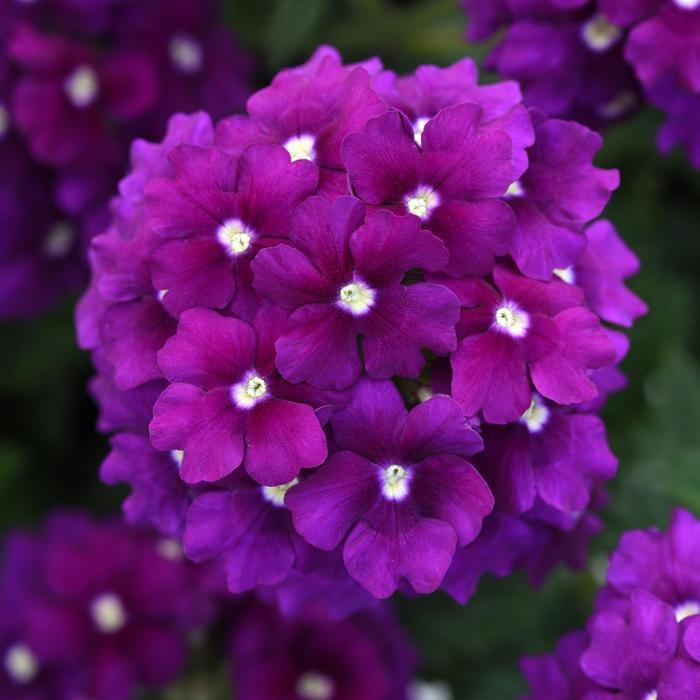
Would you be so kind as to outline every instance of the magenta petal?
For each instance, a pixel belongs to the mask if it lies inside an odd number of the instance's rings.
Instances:
[[[470,456],[484,449],[480,435],[466,424],[461,407],[453,400],[446,396],[438,395],[412,409],[404,425],[399,446],[399,455],[408,461],[417,462],[432,455],[451,454],[465,457]]]
[[[493,331],[488,331],[479,335],[469,336],[462,341],[451,359],[453,374],[452,388],[454,397],[461,405],[466,415],[472,415],[482,410],[484,418],[488,423],[506,423],[519,419],[530,404],[531,394],[523,353],[519,343],[506,334]]]
[[[325,550],[333,550],[342,541],[349,529],[362,515],[379,495],[379,485],[374,466],[364,458],[351,452],[341,451],[332,455],[324,465],[287,492],[284,503],[291,510],[294,527],[307,542]]]
[[[187,483],[193,484],[203,481],[212,482],[217,481],[230,473],[239,466],[243,458],[242,415],[231,403],[228,388],[215,390],[205,393],[190,384],[171,384],[161,395],[154,407],[154,417],[150,425],[151,440],[158,449],[183,449],[185,453],[180,472],[181,478]]]
[[[254,365],[256,348],[256,334],[249,325],[237,319],[225,317],[216,312],[205,309],[191,309],[182,315],[175,335],[169,339],[157,357],[164,375],[172,382],[184,382],[198,386],[206,391],[219,386],[229,386],[234,383]]]
[[[457,533],[459,547],[465,546],[476,538],[481,529],[483,519],[490,513],[494,505],[494,499],[488,486],[473,466],[461,458],[450,455],[440,455],[425,459],[415,467],[415,475],[411,484],[411,488],[415,501],[421,505],[421,514],[449,523]]]
[[[366,316],[359,318],[358,327],[363,337],[363,347],[366,371],[371,377],[388,378],[397,375],[408,377],[417,377],[426,362],[422,349],[427,348],[439,354],[451,353],[456,347],[456,323],[459,317],[459,303],[455,295],[444,286],[426,283],[409,285],[393,285],[381,290],[376,306]]]
[[[345,313],[325,304],[313,304],[301,308],[294,313],[290,319],[293,330],[279,338],[276,344],[277,356],[276,364],[283,377],[293,383],[305,381],[315,387],[331,389],[344,389],[356,382],[360,375],[361,367],[357,344],[357,332],[353,320]]]
[[[354,388],[350,404],[342,410],[335,413],[332,419],[333,432],[336,443],[341,449],[348,450],[364,456],[376,463],[396,457],[394,453],[408,414],[401,395],[395,385],[390,380],[375,380],[364,377]]]
[[[275,398],[271,398],[260,403],[250,410],[245,438],[246,443],[245,467],[248,474],[261,484],[274,485],[287,483],[297,476],[300,470],[320,465],[327,457],[326,438],[312,407],[307,405]]]
[[[399,283],[407,271],[418,269],[433,272],[443,269],[448,260],[448,253],[440,239],[425,230],[421,230],[419,218],[411,215],[398,216],[387,210],[380,210],[364,225],[353,233],[350,243],[350,247],[356,268],[362,279],[374,287],[379,287]]]
[[[163,304],[172,315],[178,316],[184,311],[193,307],[222,308],[231,300],[235,289],[234,266],[236,261],[228,256],[222,246],[213,240],[196,238],[166,241],[152,251],[150,258],[154,286],[164,293]]]
[[[511,240],[515,226],[515,219],[509,206],[501,201],[463,202],[450,200],[438,208],[427,224],[428,228],[443,241],[449,253],[449,262],[444,269],[447,274],[457,277],[476,275],[484,276],[492,270],[496,257],[509,253]]]
[[[402,578],[406,578],[417,593],[430,593],[437,589],[446,573],[455,551],[457,537],[453,528],[445,522],[418,517],[403,505],[381,500],[364,519],[355,526],[348,537],[343,550],[343,557],[349,574],[377,598],[387,598],[395,592]]]
[[[348,135],[342,145],[342,156],[353,187],[360,198],[372,205],[400,202],[403,196],[413,190],[419,183],[420,152],[414,140],[413,130],[403,114],[393,111],[372,119],[368,122],[363,132]]]
[[[161,687],[172,681],[185,667],[188,657],[188,650],[183,633],[179,629],[162,627],[156,622],[149,624],[141,624],[130,631],[128,642],[129,654],[134,661],[140,682],[149,687]]]
[[[337,291],[302,252],[285,244],[281,244],[274,247],[261,250],[250,265],[254,275],[254,289],[286,309],[293,310],[307,304],[327,301]]]

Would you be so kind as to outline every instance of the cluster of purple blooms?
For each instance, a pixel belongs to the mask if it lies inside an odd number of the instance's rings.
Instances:
[[[20,317],[36,313],[86,283],[85,251],[92,236],[103,231],[109,220],[108,202],[128,160],[128,146],[135,136],[160,138],[172,111],[203,108],[220,117],[241,106],[249,93],[250,62],[226,30],[217,27],[217,0],[0,0],[0,210],[0,318]]]
[[[187,640],[192,631],[207,624],[212,616],[215,577],[185,560],[179,542],[126,526],[118,521],[97,522],[80,513],[58,513],[50,517],[38,535],[20,531],[8,535],[0,575],[0,697],[6,700],[75,700],[79,698],[99,698],[103,700],[129,700],[138,686],[161,687],[177,676],[184,668],[187,658]]]
[[[590,125],[600,126],[628,115],[642,103],[642,96],[666,113],[666,121],[658,135],[659,148],[664,154],[679,144],[685,148],[693,165],[700,169],[700,136],[696,125],[700,122],[700,2],[696,0],[461,0],[470,17],[469,38],[478,41],[488,38],[504,27],[504,33],[489,55],[486,65],[501,75],[521,81],[527,102],[554,116],[576,119]]]
[[[225,627],[235,697],[248,700],[404,700],[417,663],[417,654],[386,608],[358,613],[342,621],[332,620],[314,605],[307,606],[294,619],[283,618],[275,608],[248,597],[227,600],[216,570],[188,563],[177,540],[115,521],[97,521],[82,513],[64,512],[53,514],[37,534],[17,530],[6,537],[0,569],[0,696],[5,700],[131,700],[143,688],[158,689],[176,680],[185,669],[193,645],[205,642],[213,622]]]
[[[608,394],[625,384],[617,365],[627,350],[625,336],[605,324],[629,326],[646,308],[623,282],[637,271],[637,261],[608,221],[595,221],[618,184],[618,174],[592,165],[602,139],[586,127],[526,109],[516,83],[478,86],[475,65],[467,59],[445,69],[425,65],[405,78],[383,69],[378,60],[344,66],[335,50],[323,47],[303,66],[283,71],[248,101],[248,113],[212,123],[209,115],[175,116],[162,143],[134,142],[131,174],[121,181],[109,231],[95,239],[91,248],[92,282],[77,311],[80,346],[92,351],[97,372],[90,388],[101,410],[99,429],[114,434],[101,477],[108,483],[127,482],[133,489],[123,508],[129,521],[148,524],[181,541],[190,560],[220,562],[232,593],[254,590],[289,613],[322,599],[334,616],[345,616],[401,589],[415,595],[442,588],[464,603],[485,571],[503,576],[520,566],[537,582],[559,561],[582,566],[589,537],[601,527],[593,511],[605,501],[603,485],[617,470],[598,412]]]
[[[669,529],[664,533],[656,529],[632,531],[624,534],[610,561],[606,586],[599,592],[594,611],[585,629],[563,637],[552,655],[524,659],[522,665],[532,691],[527,700],[696,700],[700,686],[700,522],[688,512],[679,509],[673,513]]]

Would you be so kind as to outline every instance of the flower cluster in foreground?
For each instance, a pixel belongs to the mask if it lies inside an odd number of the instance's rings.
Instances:
[[[43,0],[39,2],[3,0],[0,21],[0,171],[0,217],[3,227],[0,248],[0,318],[25,316],[38,312],[86,282],[85,250],[92,236],[103,231],[109,219],[108,202],[128,159],[128,146],[135,135],[159,139],[173,111],[203,108],[220,117],[241,106],[249,93],[250,62],[227,31],[217,27],[217,0],[121,0]]]
[[[334,615],[344,615],[398,590],[426,594],[442,586],[459,601],[469,599],[482,572],[506,575],[516,566],[526,567],[535,582],[560,560],[581,565],[588,539],[600,526],[592,511],[604,502],[603,484],[617,470],[597,410],[625,381],[616,366],[627,350],[625,336],[602,323],[629,326],[646,308],[623,284],[638,266],[609,221],[595,221],[618,184],[618,174],[592,165],[602,139],[586,127],[527,110],[514,82],[479,87],[474,63],[464,60],[446,69],[424,66],[405,78],[383,69],[377,59],[346,67],[331,48],[320,48],[306,64],[283,72],[248,101],[248,114],[213,123],[208,115],[175,116],[163,143],[135,142],[132,173],[122,181],[111,228],[91,246],[92,282],[78,309],[79,343],[92,351],[98,373],[91,386],[101,411],[99,428],[114,435],[101,478],[132,485],[125,515],[182,538],[186,555],[195,561],[219,561],[233,593],[255,589],[287,612],[323,599]]]
[[[0,575],[0,696],[7,700],[72,700],[89,697],[104,700],[126,700],[133,697],[136,686],[160,687],[172,680],[184,668],[187,658],[187,637],[191,631],[208,623],[212,613],[211,574],[185,561],[178,542],[128,527],[116,521],[98,522],[78,513],[58,513],[50,517],[39,534],[15,532],[7,537]]]
[[[502,27],[506,28],[504,35],[489,55],[487,65],[503,76],[520,80],[528,102],[555,116],[577,119],[587,124],[597,126],[622,118],[640,105],[643,95],[652,104],[664,111],[667,118],[657,137],[660,149],[664,153],[681,143],[695,167],[700,169],[700,138],[697,127],[700,116],[700,2],[696,0],[462,0],[470,17],[469,38],[478,41],[489,37]]]
[[[688,512],[679,509],[674,512],[667,533],[655,529],[626,532],[611,558],[606,585],[599,593],[594,611],[585,629],[563,637],[553,655],[524,659],[522,665],[532,690],[528,700],[602,700],[608,698],[636,700],[695,700],[700,685],[700,522]]]

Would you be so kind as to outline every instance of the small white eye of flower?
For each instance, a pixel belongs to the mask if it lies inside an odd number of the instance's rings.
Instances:
[[[538,433],[543,429],[549,420],[550,412],[542,399],[538,395],[533,394],[530,406],[520,418],[520,422],[524,424],[531,433]]]
[[[643,699],[644,700],[658,700],[658,691],[654,689],[646,694]]]
[[[30,683],[37,677],[39,670],[39,663],[35,655],[26,643],[19,642],[10,647],[5,655],[4,662],[5,670],[12,681],[18,685],[25,685]]]
[[[99,80],[96,72],[91,66],[83,65],[76,68],[66,79],[64,83],[64,89],[70,101],[76,108],[81,109],[88,107],[95,101],[99,94]]]
[[[120,598],[115,593],[103,593],[93,600],[90,606],[90,612],[94,623],[98,630],[106,634],[111,634],[120,631],[126,625],[126,612]]]
[[[680,8],[686,10],[692,10],[696,9],[700,7],[700,0],[673,0],[676,5]]]
[[[514,337],[520,338],[525,336],[529,328],[529,318],[528,314],[520,309],[514,303],[506,302],[494,312],[494,324],[496,329],[507,333]]]
[[[419,186],[414,192],[405,196],[404,201],[407,211],[423,220],[427,219],[435,208],[440,205],[440,198],[438,193],[429,186]]]
[[[375,291],[360,280],[343,286],[338,293],[338,305],[344,310],[354,315],[363,315],[369,311],[375,303],[376,295]]]
[[[426,125],[431,119],[427,117],[421,117],[416,120],[413,125],[414,139],[416,143],[419,147],[422,147],[422,138],[424,130]]]
[[[332,679],[325,675],[314,671],[309,671],[302,674],[298,679],[295,688],[296,694],[304,700],[331,700],[334,694],[335,689],[335,685]]]
[[[162,538],[157,544],[157,552],[162,558],[171,561],[182,561],[184,558],[184,554],[182,546],[176,539],[170,538]]]
[[[595,52],[605,52],[610,48],[619,40],[622,35],[621,29],[613,24],[602,14],[597,14],[582,26],[582,36],[583,40],[590,49]]]
[[[170,456],[172,460],[178,469],[181,467],[184,457],[184,450],[179,449],[175,449],[170,451]]]
[[[169,56],[174,65],[184,73],[194,74],[200,71],[203,65],[204,57],[202,46],[200,42],[190,36],[184,35],[176,35],[170,40],[169,47]]]
[[[251,372],[245,379],[232,387],[231,392],[231,397],[233,401],[239,408],[250,409],[266,397],[267,393],[267,384],[263,378]]]
[[[518,197],[522,197],[525,193],[522,183],[518,180],[511,183],[504,194],[505,197],[511,198]]]
[[[43,250],[46,255],[53,259],[59,259],[64,257],[69,253],[73,246],[75,239],[75,228],[66,222],[59,222],[50,227],[43,241]]]
[[[563,281],[568,284],[575,284],[575,273],[572,266],[565,268],[554,268],[553,273]]]
[[[6,107],[0,103],[0,139],[2,139],[9,130],[10,126],[10,116],[8,111]]]
[[[382,494],[389,500],[399,501],[403,500],[409,493],[409,487],[412,476],[409,470],[402,466],[397,464],[392,464],[381,471]]]
[[[263,498],[277,507],[285,507],[284,499],[287,491],[300,482],[299,479],[295,478],[287,483],[275,486],[263,486],[262,488]]]
[[[427,401],[433,397],[434,393],[432,389],[428,386],[420,386],[416,392],[416,395],[419,401],[419,402],[423,403]]]
[[[311,135],[307,134],[303,134],[298,136],[292,137],[285,142],[284,147],[290,155],[292,163],[298,160],[305,160],[314,161],[316,156],[315,147],[315,138]]]
[[[249,249],[255,234],[238,219],[228,219],[216,230],[216,237],[219,242],[226,250],[231,255],[237,256],[245,252]]]
[[[693,601],[687,601],[675,607],[675,613],[676,621],[679,623],[686,618],[700,614],[700,603]]]
[[[440,681],[434,682],[416,681],[410,686],[408,696],[410,700],[452,700],[452,694],[450,688],[446,683]]]

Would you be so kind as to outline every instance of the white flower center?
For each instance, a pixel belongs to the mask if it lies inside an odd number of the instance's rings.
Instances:
[[[329,700],[333,697],[335,688],[332,679],[325,675],[312,671],[310,671],[303,674],[298,678],[295,689],[297,695],[305,700]]]
[[[163,290],[158,290],[156,293],[156,297],[158,301],[163,302],[164,299],[169,290],[167,289],[161,289]]]
[[[64,83],[64,88],[67,95],[72,104],[77,108],[82,109],[91,105],[95,100],[99,93],[99,82],[97,73],[91,66],[83,65],[75,69],[66,79]]]
[[[182,561],[184,558],[184,554],[182,546],[176,539],[170,538],[162,538],[157,544],[157,552],[162,558],[171,561]]]
[[[29,647],[25,644],[20,642],[15,644],[9,648],[5,656],[4,663],[7,673],[14,682],[19,685],[25,685],[31,683],[36,677],[39,671],[39,664],[37,658]]]
[[[632,90],[623,90],[616,95],[613,99],[598,109],[599,113],[604,117],[613,119],[622,115],[632,110],[637,103],[637,96]]]
[[[311,135],[307,134],[303,134],[298,136],[292,137],[285,142],[284,147],[290,155],[292,162],[299,160],[307,160],[312,161],[316,158],[315,145],[315,138]]]
[[[43,242],[43,250],[48,257],[55,259],[59,259],[65,257],[70,251],[73,246],[75,239],[75,230],[71,225],[65,222],[60,222],[53,225],[49,230]]]
[[[115,593],[105,593],[100,595],[92,601],[90,608],[91,615],[96,626],[100,631],[106,634],[111,634],[119,631],[126,625],[126,612],[120,598]]]
[[[514,337],[520,338],[525,336],[529,327],[529,316],[514,304],[507,302],[496,310],[494,315],[496,328],[501,329]]]
[[[517,180],[511,183],[504,194],[505,197],[521,197],[526,193],[520,181]]]
[[[250,409],[266,397],[267,391],[267,385],[264,379],[254,374],[250,374],[245,380],[233,386],[231,392],[233,401],[239,408]]]
[[[192,74],[199,72],[203,65],[204,59],[202,47],[198,41],[187,35],[177,35],[170,40],[169,47],[169,55],[171,60],[175,66],[185,73]]]
[[[184,450],[179,449],[175,449],[170,451],[170,456],[172,460],[178,469],[181,467],[184,457]]]
[[[284,499],[287,491],[300,482],[299,479],[295,478],[287,483],[275,486],[263,486],[262,488],[263,498],[277,507],[285,507]]]
[[[437,192],[428,186],[420,186],[412,193],[406,196],[404,200],[407,211],[423,220],[428,218],[433,210],[440,204],[440,198]]]
[[[582,36],[583,40],[590,49],[595,52],[603,52],[608,50],[612,45],[616,43],[623,33],[620,28],[614,25],[602,14],[597,14],[582,26]]]
[[[658,700],[658,694],[657,690],[653,690],[649,692],[644,696],[643,700]]]
[[[414,139],[416,143],[419,147],[422,147],[422,136],[426,125],[431,119],[427,117],[422,117],[417,119],[413,125]]]
[[[531,433],[537,433],[541,431],[547,423],[550,415],[550,411],[541,398],[537,395],[533,395],[530,406],[520,418],[520,422],[524,424]]]
[[[700,0],[674,0],[675,4],[682,9],[692,10],[700,7]]]
[[[570,266],[566,268],[554,268],[553,273],[563,281],[568,284],[574,284],[575,280],[575,274],[573,268]]]
[[[237,256],[247,251],[251,244],[254,234],[240,219],[228,219],[216,230],[216,237],[220,244],[226,249],[228,253]]]
[[[0,139],[4,137],[9,130],[10,126],[10,118],[9,113],[7,109],[4,105],[0,104]]]
[[[688,601],[678,605],[675,609],[675,613],[676,621],[679,623],[686,618],[700,614],[700,603],[693,601]]]
[[[420,386],[416,392],[416,395],[419,401],[419,402],[423,403],[427,401],[434,396],[434,392],[430,387],[426,386]]]
[[[409,700],[452,700],[452,694],[448,685],[443,682],[434,682],[416,681],[410,686],[408,696]]]
[[[376,292],[361,281],[356,281],[341,288],[338,295],[338,304],[345,310],[354,315],[364,315],[375,304]]]
[[[411,479],[411,473],[401,465],[393,464],[383,470],[381,474],[382,490],[383,495],[389,500],[400,501],[404,499],[409,493],[409,486]]]

